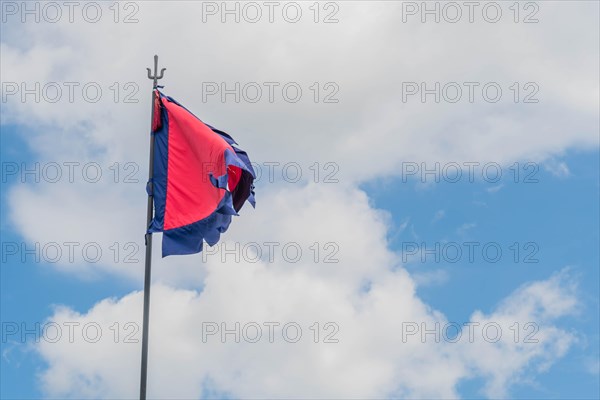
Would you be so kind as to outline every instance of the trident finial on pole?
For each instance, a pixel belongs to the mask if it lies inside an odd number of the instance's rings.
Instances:
[[[153,88],[157,88],[157,82],[158,80],[163,78],[165,69],[167,68],[162,68],[160,72],[160,74],[158,74],[158,55],[154,55],[154,75],[151,74],[151,72],[150,68],[147,68],[147,70],[148,78],[153,80]]]

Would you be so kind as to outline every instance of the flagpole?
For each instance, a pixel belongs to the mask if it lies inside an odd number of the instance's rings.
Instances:
[[[140,395],[140,400],[146,400],[147,365],[148,357],[148,339],[150,294],[152,251],[152,234],[147,232],[153,217],[153,172],[154,150],[154,132],[151,132],[149,166],[149,172],[147,210],[147,220],[145,238],[146,251],[145,256],[144,300],[143,313],[142,347],[141,362]],[[158,56],[154,55],[154,75],[151,74],[151,70],[147,67],[148,78],[153,80],[151,121],[154,121],[155,103],[156,97],[157,81],[163,77],[165,68],[162,68],[160,74],[158,72]]]

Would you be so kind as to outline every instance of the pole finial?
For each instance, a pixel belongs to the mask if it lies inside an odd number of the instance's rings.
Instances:
[[[157,82],[158,80],[163,78],[165,69],[167,68],[162,68],[159,75],[158,70],[158,55],[154,55],[154,74],[153,76],[150,68],[145,68],[147,69],[148,79],[152,79],[153,81],[153,88],[156,89],[157,87]]]

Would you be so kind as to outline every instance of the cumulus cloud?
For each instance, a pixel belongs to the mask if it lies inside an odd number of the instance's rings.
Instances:
[[[551,323],[562,316],[576,313],[578,308],[576,296],[576,283],[569,278],[569,269],[565,269],[546,280],[526,284],[502,301],[494,311],[487,316],[479,310],[473,313],[470,320],[480,322],[482,326],[493,323],[501,327],[501,332],[511,337],[494,344],[486,340],[476,342],[464,348],[467,357],[472,357],[472,366],[488,379],[483,392],[490,398],[508,397],[511,384],[525,382],[523,373],[529,370],[530,377],[536,373],[546,371],[556,360],[564,355],[577,338],[575,333]],[[491,330],[490,335],[496,335],[496,331]]]
[[[598,47],[597,35],[581,33],[596,29],[595,3],[576,6],[546,4],[537,24],[515,24],[508,16],[499,23],[421,24],[418,17],[402,23],[402,4],[373,5],[367,2],[340,3],[339,24],[315,24],[307,18],[293,25],[279,19],[272,23],[220,23],[218,16],[200,24],[202,4],[175,2],[167,7],[161,3],[141,3],[136,24],[115,24],[107,18],[96,24],[20,24],[11,19],[8,25],[24,35],[9,34],[2,44],[2,66],[6,81],[43,83],[53,81],[99,82],[105,92],[98,104],[83,101],[79,86],[75,103],[21,102],[19,94],[8,97],[2,118],[39,127],[40,123],[62,128],[64,141],[53,131],[54,147],[35,149],[53,158],[83,141],[87,150],[93,145],[133,160],[145,160],[148,103],[144,70],[155,51],[168,68],[164,81],[168,91],[207,120],[235,132],[240,132],[248,143],[256,143],[254,153],[258,160],[311,162],[326,160],[339,162],[345,180],[362,180],[384,175],[393,175],[400,161],[493,161],[505,163],[519,159],[543,159],[565,148],[597,146],[598,84],[595,73],[599,63],[592,50]],[[226,82],[229,88],[249,82],[297,82],[306,92],[298,103],[286,102],[278,91],[277,100],[271,103],[266,96],[258,103],[236,102],[231,95],[223,105],[218,94],[203,102],[203,82]],[[466,94],[459,103],[422,101],[419,94],[404,100],[403,85],[408,82],[425,83],[428,89],[457,81]],[[463,82],[498,83],[505,93],[499,103],[488,103],[480,95],[471,103]],[[333,82],[339,86],[338,103],[315,103],[310,84]],[[111,84],[136,83],[142,91],[135,96],[139,104],[114,103]],[[538,85],[537,103],[514,102],[514,89],[508,88],[516,82],[523,86],[530,81]],[[199,50],[183,39],[205,37],[208,33],[219,40],[203,40]],[[70,125],[88,122],[84,136]],[[46,132],[33,130],[31,136],[40,139]],[[542,72],[537,64],[540,59],[548,60]],[[564,37],[572,37],[579,45],[575,46]],[[578,21],[577,29],[572,29],[574,19]],[[116,39],[127,36],[132,42]]]
[[[29,240],[47,241],[49,228],[61,221],[78,233],[88,230],[91,221],[98,241],[117,236],[120,241],[141,243],[140,231],[148,145],[148,84],[144,70],[156,51],[168,69],[163,83],[167,91],[212,124],[232,132],[263,172],[260,183],[271,184],[266,162],[280,162],[273,179],[282,181],[283,164],[293,162],[302,166],[301,183],[333,177],[347,185],[357,185],[371,179],[399,175],[405,162],[445,163],[470,161],[508,163],[517,160],[542,160],[573,148],[598,146],[597,60],[589,50],[598,48],[597,35],[578,34],[580,30],[597,29],[593,2],[578,7],[547,3],[537,24],[516,24],[508,17],[497,23],[421,24],[419,16],[402,21],[403,4],[388,3],[376,6],[366,2],[340,3],[337,24],[315,24],[309,17],[294,25],[276,17],[275,23],[221,22],[220,15],[207,17],[207,23],[197,23],[203,12],[202,3],[176,2],[166,7],[163,3],[139,3],[135,24],[114,23],[110,9],[104,9],[106,18],[92,25],[77,17],[74,23],[21,24],[19,17],[9,18],[2,46],[3,95],[2,122],[17,124],[39,162],[99,162],[106,177],[115,162],[135,164],[137,184],[105,181],[92,185],[79,178],[75,183],[18,187],[9,191],[14,228]],[[419,94],[406,99],[403,84],[424,82],[427,88],[450,82],[495,82],[505,90],[499,103],[464,99],[458,103],[421,101]],[[285,101],[280,92],[272,103],[265,98],[255,104],[228,96],[224,104],[219,95],[206,98],[203,87],[208,82],[223,83],[229,88],[250,82],[298,83],[305,92],[299,103]],[[36,99],[30,94],[22,101],[22,91],[8,96],[6,85],[45,86],[56,81],[64,93],[57,103]],[[510,86],[517,82],[522,85],[533,80],[539,88],[539,103],[515,103]],[[338,85],[337,103],[314,102],[313,83]],[[97,102],[86,101],[83,88],[89,82],[100,87],[103,94]],[[56,210],[48,206],[69,200],[75,205],[71,210]],[[74,101],[70,102],[64,82],[75,82]],[[120,273],[105,262],[94,264],[91,268]],[[564,35],[572,35],[578,46],[564,45]],[[198,50],[195,39],[209,35],[219,40],[202,40]],[[537,66],[537,59],[548,59],[542,72]],[[41,228],[35,221],[53,218]],[[573,20],[579,21],[577,30],[571,30]],[[52,209],[54,217],[39,212]],[[124,102],[128,94],[135,103]]]
[[[183,290],[159,284],[152,287],[150,346],[149,391],[151,398],[198,398],[209,390],[241,398],[271,397],[284,398],[381,398],[385,397],[438,398],[458,398],[457,386],[462,380],[480,377],[485,381],[485,395],[495,398],[507,396],[512,385],[546,369],[566,352],[575,340],[575,335],[557,326],[560,318],[573,312],[577,303],[571,280],[565,271],[546,280],[527,284],[512,293],[490,313],[474,312],[468,324],[447,321],[443,314],[431,309],[416,297],[412,280],[403,270],[387,271],[365,291],[299,270],[291,274],[275,273],[264,263],[227,263],[209,267],[205,291]],[[57,309],[48,320],[64,329],[62,339],[54,340],[57,331],[48,329],[52,342],[43,339],[36,348],[49,366],[40,376],[45,393],[51,398],[127,398],[136,396],[139,368],[139,344],[131,342],[141,337],[134,327],[140,324],[142,292],[134,292],[122,298],[103,300],[82,315],[66,307]],[[65,326],[74,326],[73,343],[69,343]],[[456,325],[461,325],[462,332],[456,337]]]
[[[13,228],[29,242],[95,242],[110,256],[90,263],[79,253],[54,264],[64,272],[86,276],[101,272],[141,282],[149,119],[149,89],[144,70],[157,52],[167,69],[164,89],[204,119],[233,134],[262,169],[256,211],[244,210],[222,243],[201,256],[159,259],[160,245],[155,246],[149,392],[156,398],[195,398],[217,393],[235,397],[458,397],[457,384],[467,378],[484,377],[486,396],[505,396],[513,383],[560,358],[573,342],[575,335],[560,328],[558,319],[573,312],[576,298],[565,273],[520,288],[490,313],[474,312],[472,322],[498,322],[503,338],[494,344],[479,335],[472,344],[464,334],[457,342],[421,340],[420,332],[403,339],[403,328],[448,324],[444,315],[425,304],[415,293],[416,282],[439,281],[443,276],[411,278],[388,245],[389,215],[374,208],[358,185],[372,179],[397,176],[403,162],[541,161],[573,149],[598,146],[598,45],[597,4],[545,3],[538,24],[514,24],[509,17],[500,23],[422,24],[417,18],[402,23],[402,3],[339,2],[339,24],[316,24],[308,17],[297,23],[221,23],[218,17],[201,24],[202,4],[191,2],[140,2],[137,24],[114,23],[109,17],[98,23],[21,24],[13,18],[4,26],[0,65],[4,82],[35,84],[78,82],[73,103],[64,96],[56,103],[9,95],[3,84],[2,124],[16,124],[39,162],[98,162],[106,175],[115,162],[136,164],[136,183],[107,179],[91,184],[86,181],[15,185],[8,190],[8,215]],[[57,308],[50,321],[101,324],[101,340],[43,341],[37,349],[48,364],[40,378],[48,397],[96,398],[135,397],[140,344],[124,343],[140,319],[141,293],[134,292],[120,299],[105,299],[82,315],[67,307]],[[269,322],[296,322],[304,331],[298,344],[282,340],[279,325],[274,343],[221,342],[217,334],[202,341],[203,322],[225,322],[230,329],[236,321],[245,324]],[[275,101],[221,101],[219,95],[203,100],[205,82],[234,83],[297,82],[304,92],[298,103],[285,102],[279,90]],[[435,87],[437,83],[494,82],[504,89],[502,101],[422,102],[419,95],[403,97],[407,82]],[[304,175],[296,185],[284,181],[280,166],[271,184],[264,163],[273,161],[299,163]],[[136,263],[115,262],[109,249],[113,242],[137,244]],[[514,342],[510,326],[538,323],[537,343]],[[104,90],[98,102],[85,101],[80,88],[91,82]],[[537,88],[538,103],[514,103],[514,82],[524,95]],[[295,242],[303,255],[293,263],[282,247]],[[336,103],[323,103],[327,83],[338,89]],[[236,262],[226,250],[238,244],[247,255]],[[337,325],[339,343],[322,343]],[[315,104],[312,86],[316,81],[321,92]],[[319,322],[320,341],[314,341],[314,322]],[[332,170],[338,183],[323,181]],[[265,243],[279,243],[272,255]],[[136,102],[124,102],[129,93]]]

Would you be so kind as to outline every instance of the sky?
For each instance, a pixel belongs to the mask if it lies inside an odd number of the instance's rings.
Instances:
[[[201,254],[160,258],[161,234],[154,234],[150,322],[148,397],[153,399],[244,398],[388,398],[595,399],[600,397],[600,231],[600,118],[600,7],[596,1],[416,2],[377,1],[215,2],[174,1],[0,2],[1,218],[0,318],[2,323],[0,397],[4,399],[129,399],[138,397],[144,266],[144,232],[152,83],[146,75],[156,53],[165,72],[161,89],[206,122],[231,134],[250,156],[256,171],[256,209],[245,205],[219,243]]]

